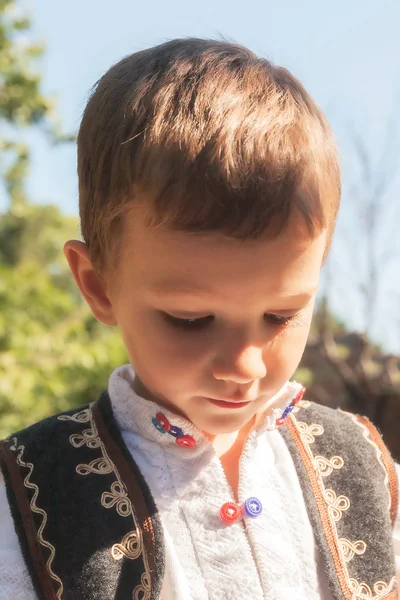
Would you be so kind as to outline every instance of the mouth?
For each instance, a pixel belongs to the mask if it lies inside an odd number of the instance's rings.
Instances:
[[[246,401],[224,400],[219,400],[211,398],[206,397],[207,400],[213,404],[219,407],[223,408],[236,409],[244,407],[251,403],[249,402],[251,401]]]

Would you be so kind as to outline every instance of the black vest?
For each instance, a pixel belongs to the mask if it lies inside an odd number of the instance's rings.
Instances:
[[[148,486],[126,447],[114,419],[109,398],[106,391],[95,403],[54,416],[12,435],[0,444],[0,463],[5,479],[8,498],[23,554],[39,600],[155,600],[159,598],[164,572],[164,546],[161,522]],[[392,538],[392,528],[397,513],[398,485],[393,462],[376,429],[367,419],[304,401],[294,410],[280,429],[294,460],[330,589],[335,600],[398,599]]]

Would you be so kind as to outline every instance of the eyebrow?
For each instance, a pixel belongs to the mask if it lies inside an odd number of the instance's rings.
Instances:
[[[218,291],[213,289],[201,286],[193,282],[189,285],[180,281],[168,280],[163,280],[149,287],[149,289],[152,293],[158,296],[179,295],[177,294],[186,295],[209,296],[220,295]],[[282,294],[284,299],[296,301],[303,301],[310,300],[317,290],[317,286],[315,286],[298,293]]]
[[[184,283],[180,281],[168,280],[164,280],[153,285],[149,288],[151,292],[157,295],[175,295],[179,294],[186,295],[193,295],[195,294],[203,296],[210,295],[215,295],[216,291],[209,288],[198,285],[194,282],[190,284]]]

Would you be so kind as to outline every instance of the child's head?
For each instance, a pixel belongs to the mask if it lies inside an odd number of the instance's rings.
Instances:
[[[287,70],[276,67],[242,47],[221,41],[190,39],[176,40],[129,56],[110,69],[100,80],[86,107],[78,137],[78,163],[81,225],[84,242],[68,242],[65,252],[75,277],[96,318],[107,325],[118,325],[136,374],[137,392],[183,414],[208,433],[235,431],[250,420],[282,386],[297,368],[307,340],[321,264],[328,250],[340,201],[340,178],[335,145],[326,119],[300,83]],[[248,405],[233,409],[219,408],[205,398],[225,399],[237,397],[252,400]]]

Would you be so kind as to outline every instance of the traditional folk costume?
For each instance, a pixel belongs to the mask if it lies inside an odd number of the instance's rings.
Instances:
[[[374,426],[365,418],[300,400],[302,387],[289,381],[276,396],[276,411],[265,415],[246,440],[240,461],[239,503],[236,503],[220,461],[208,440],[192,423],[137,395],[133,390],[134,370],[127,364],[112,373],[107,391],[94,403],[49,418],[11,436],[0,445],[0,461],[4,479],[0,487],[0,600],[293,600],[398,600],[396,572],[400,573],[400,520],[398,516],[398,471]]]

